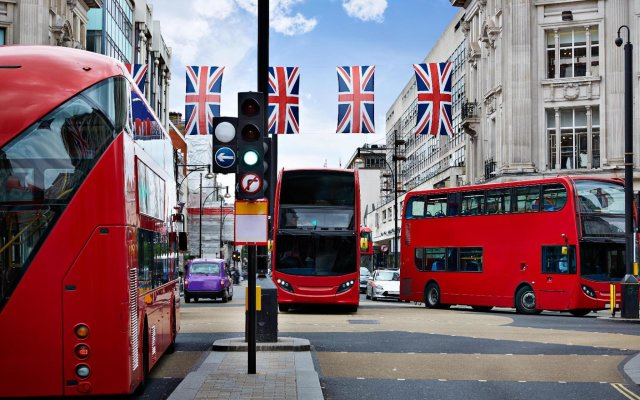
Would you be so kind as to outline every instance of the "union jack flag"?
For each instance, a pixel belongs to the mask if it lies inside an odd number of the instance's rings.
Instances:
[[[124,64],[127,70],[134,80],[134,81],[139,88],[142,94],[144,94],[146,74],[148,67],[146,64]]]
[[[451,86],[452,86],[451,79],[452,63],[430,63],[426,64],[413,64],[416,75],[418,108],[417,119],[415,134],[452,135],[453,131],[451,122],[452,118],[452,110],[451,103],[452,99]]]
[[[268,96],[268,132],[272,134],[295,134],[299,133],[299,67],[269,67]]]
[[[348,67],[337,67],[339,91],[338,98],[338,122],[337,133],[374,133],[374,74],[375,66],[354,66]]]
[[[198,134],[203,135],[209,134],[212,129],[212,118],[220,116],[221,88],[224,67],[208,66],[186,66],[186,73],[185,119],[186,120],[185,135],[194,135]]]

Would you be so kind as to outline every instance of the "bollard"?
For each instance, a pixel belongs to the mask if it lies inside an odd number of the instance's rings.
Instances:
[[[622,318],[639,319],[639,285],[637,280],[633,275],[627,274],[621,282],[621,302],[620,309]]]
[[[610,284],[610,308],[611,316],[613,317],[615,316],[616,306],[616,288],[615,284]]]
[[[257,278],[257,284],[262,288],[261,293],[261,310],[257,311],[256,342],[277,342],[278,323],[277,319],[278,315],[277,290],[276,286],[270,278],[260,273]]]

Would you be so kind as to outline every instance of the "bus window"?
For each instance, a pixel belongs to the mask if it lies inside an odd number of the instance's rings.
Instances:
[[[446,270],[450,272],[456,272],[458,269],[458,249],[456,248],[448,248],[447,251],[447,263]]]
[[[409,201],[406,211],[405,219],[420,218],[425,216],[425,201],[424,197],[412,197]]]
[[[457,216],[459,212],[459,197],[458,193],[450,193],[448,196],[447,212],[447,216]]]
[[[488,214],[495,214],[506,213],[510,212],[511,200],[510,193],[510,189],[496,189],[487,191],[486,198],[486,206]]]
[[[425,266],[426,264],[424,258],[424,249],[420,248],[416,248],[415,251],[414,262],[417,269],[421,271],[425,271]]]
[[[426,216],[429,217],[441,217],[447,215],[447,195],[435,195],[429,197],[427,201],[427,205]]]
[[[542,269],[542,273],[563,274],[576,274],[576,267],[575,246],[569,246],[567,254],[562,254],[562,246],[542,246],[542,256],[543,260]]]
[[[527,186],[525,187],[518,187],[514,189],[515,196],[514,209],[513,211],[518,213],[538,211],[538,206],[540,199],[540,186]]]
[[[426,267],[427,265],[426,271],[446,271],[446,266],[445,262],[446,252],[444,248],[425,248]]]
[[[461,215],[479,215],[484,214],[484,192],[467,192],[462,194],[461,207]]]
[[[559,184],[552,184],[543,186],[544,211],[554,211],[562,209],[566,203],[567,199],[567,193],[566,189],[563,185]]]
[[[483,263],[482,248],[477,247],[477,248],[459,248],[460,256],[460,271],[471,272],[481,272]]]

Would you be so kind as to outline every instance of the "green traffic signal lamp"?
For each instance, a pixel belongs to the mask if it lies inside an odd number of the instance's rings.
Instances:
[[[250,149],[245,152],[242,156],[242,162],[247,166],[255,166],[259,161],[260,157],[256,150]]]

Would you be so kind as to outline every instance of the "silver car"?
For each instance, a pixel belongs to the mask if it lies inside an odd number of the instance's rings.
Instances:
[[[367,288],[367,283],[371,275],[370,271],[365,267],[360,267],[360,271],[359,284],[360,293],[365,293]]]
[[[382,298],[387,298],[399,300],[400,282],[400,277],[399,270],[395,269],[391,270],[376,270],[367,283],[366,294],[366,299],[376,300]]]

